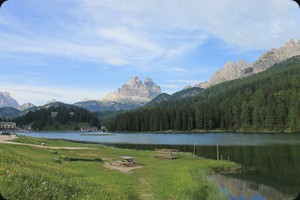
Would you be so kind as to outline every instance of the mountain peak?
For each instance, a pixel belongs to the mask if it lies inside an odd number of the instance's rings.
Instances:
[[[19,107],[19,103],[14,99],[11,97],[9,92],[0,92],[0,107],[11,107],[15,108]]]
[[[291,48],[295,47],[296,44],[294,40],[292,38],[290,41],[286,43],[285,47]]]
[[[129,85],[133,87],[137,87],[141,85],[142,83],[142,82],[137,76],[133,76],[128,82],[127,85]]]
[[[151,78],[147,77],[146,77],[144,81],[144,83],[149,82],[153,82],[153,80]]]
[[[147,102],[149,101],[161,93],[161,87],[156,84],[149,78],[145,78],[144,84],[137,76],[133,76],[128,82],[129,83],[125,84],[115,92],[109,94],[105,96],[103,100],[107,101],[126,102]]]
[[[9,98],[10,97],[11,97],[9,92],[3,92],[3,94],[4,96]]]

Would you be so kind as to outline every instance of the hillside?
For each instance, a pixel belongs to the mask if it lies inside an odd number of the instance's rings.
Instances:
[[[173,101],[178,100],[184,98],[195,96],[204,91],[204,89],[196,87],[190,87],[192,88],[188,88],[175,93],[171,95],[164,93],[161,94],[156,97],[147,104],[147,106],[151,106],[162,102],[165,101]]]
[[[214,130],[251,131],[275,131],[300,132],[300,64],[300,56],[297,56],[275,65],[267,70],[263,72],[241,79],[231,81],[211,87],[196,96],[182,99],[175,101],[164,101],[152,107],[147,107],[117,115],[110,123],[108,127],[110,131],[164,131],[168,130],[181,131],[189,131],[196,130],[201,131]]]
[[[61,130],[59,131],[66,130],[79,130],[81,126],[94,126],[99,128],[100,124],[98,118],[85,109],[70,105],[59,103],[60,104],[55,104],[51,106],[50,105],[42,107],[35,111],[28,111],[25,115],[15,118],[14,120],[17,124],[17,126],[22,127],[24,126],[29,127],[33,130],[45,130],[54,131]]]
[[[9,118],[19,116],[22,112],[19,110],[15,108],[9,107],[2,107],[4,108],[0,108],[0,117],[3,118]]]

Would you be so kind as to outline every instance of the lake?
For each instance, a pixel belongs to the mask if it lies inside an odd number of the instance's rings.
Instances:
[[[268,199],[277,200],[293,199],[300,191],[300,134],[254,134],[226,133],[212,133],[190,134],[185,133],[177,134],[153,133],[124,133],[116,134],[104,133],[103,136],[101,132],[93,133],[71,132],[53,133],[30,133],[26,132],[17,134],[35,137],[40,137],[52,139],[62,139],[76,141],[98,143],[124,148],[128,148],[144,150],[152,150],[156,148],[175,148],[185,152],[193,152],[194,145],[196,145],[196,154],[207,158],[216,159],[216,146],[218,143],[220,155],[224,159],[236,162],[243,166],[243,172],[226,175],[214,175],[213,178],[218,184],[220,188],[223,192],[227,193],[231,200],[242,200],[246,199],[253,200],[261,200]]]

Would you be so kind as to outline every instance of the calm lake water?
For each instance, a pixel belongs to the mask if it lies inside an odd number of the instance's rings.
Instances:
[[[158,134],[142,133],[106,134],[101,136],[100,133],[87,133],[90,134],[98,134],[95,136],[88,136],[81,132],[64,132],[62,133],[19,133],[17,134],[35,137],[40,137],[52,139],[61,139],[86,142],[100,143],[123,148],[127,148],[147,150],[152,150],[156,148],[175,148],[185,152],[193,152],[194,144],[196,144],[196,154],[203,157],[216,159],[216,144],[218,144],[220,154],[225,159],[229,159],[242,165],[244,170],[240,173],[226,175],[215,175],[214,178],[223,192],[227,193],[231,200],[263,200],[267,199],[274,200],[290,200],[297,196],[300,191],[300,134],[247,134],[229,133],[181,134]]]

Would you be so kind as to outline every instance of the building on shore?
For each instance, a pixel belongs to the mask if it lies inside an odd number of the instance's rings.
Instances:
[[[16,129],[16,123],[14,122],[0,122],[0,128],[3,129]]]
[[[84,126],[86,127],[81,127],[80,130],[84,132],[94,132],[98,131],[98,128],[96,127]]]

